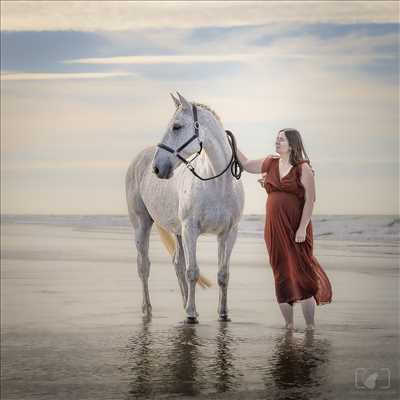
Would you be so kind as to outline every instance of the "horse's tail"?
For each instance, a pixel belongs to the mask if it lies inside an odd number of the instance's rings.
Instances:
[[[165,246],[172,257],[176,257],[175,256],[177,249],[177,244],[174,237],[170,232],[166,230],[161,226],[156,223],[155,223],[162,241]],[[198,284],[204,288],[211,287],[212,285],[211,281],[207,278],[200,274],[199,278],[197,282]]]

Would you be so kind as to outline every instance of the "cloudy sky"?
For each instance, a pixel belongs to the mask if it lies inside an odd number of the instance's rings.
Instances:
[[[398,212],[399,174],[399,85],[399,11],[397,2],[299,2],[210,2],[67,2],[1,1],[1,213],[69,214],[126,214],[124,179],[129,162],[142,148],[158,143],[175,109],[168,92],[180,91],[187,99],[206,103],[218,113],[226,127],[235,133],[239,148],[250,158],[260,158],[274,152],[274,142],[279,129],[293,127],[299,130],[316,174],[316,200],[313,214],[394,214]],[[257,182],[259,175],[243,173],[246,197],[245,213],[264,213],[266,194]]]

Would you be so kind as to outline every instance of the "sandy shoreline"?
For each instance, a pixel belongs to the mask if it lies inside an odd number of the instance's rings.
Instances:
[[[272,273],[262,237],[239,237],[233,252],[228,300],[232,323],[222,324],[217,321],[218,287],[197,291],[197,304],[201,323],[193,328],[182,324],[184,313],[174,270],[160,241],[153,234],[150,246],[151,270],[150,286],[153,311],[152,322],[144,323],[141,316],[141,286],[136,273],[136,252],[131,238],[125,234],[92,230],[87,232],[66,227],[2,224],[1,310],[2,364],[2,399],[38,398],[44,399],[63,398],[123,399],[136,398],[181,398],[194,395],[200,398],[294,398],[298,399],[323,398],[398,398],[398,243],[333,241],[314,241],[314,253],[331,279],[334,297],[332,304],[316,307],[317,330],[312,335],[306,335],[300,306],[295,307],[295,331],[289,336],[282,327],[283,321],[275,299]],[[198,258],[201,271],[215,282],[216,275],[217,246],[214,236],[202,236],[198,246]],[[375,389],[367,389],[357,375],[363,369],[371,373],[379,371]],[[390,387],[385,389],[386,370],[390,373]]]

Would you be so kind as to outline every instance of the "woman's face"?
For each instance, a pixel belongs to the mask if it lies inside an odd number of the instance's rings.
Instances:
[[[289,143],[284,132],[278,132],[275,145],[276,145],[276,152],[280,154],[285,154],[290,152],[289,145]]]

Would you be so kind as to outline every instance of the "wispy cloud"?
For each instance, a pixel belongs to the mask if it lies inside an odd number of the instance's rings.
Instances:
[[[252,1],[234,2],[230,1],[218,2],[199,1],[195,2],[178,1],[162,2],[106,1],[2,1],[1,6],[1,24],[2,30],[23,30],[27,31],[54,30],[75,30],[86,31],[105,30],[116,31],[133,29],[177,27],[184,28],[216,26],[233,26],[256,25],[280,22],[295,23],[308,22],[349,22],[353,23],[370,22],[396,22],[398,11],[398,3],[394,1],[346,1],[345,5],[342,1],[307,1],[303,2],[295,1]]]
[[[59,80],[82,79],[99,79],[121,77],[126,76],[130,76],[135,75],[129,72],[121,72],[99,73],[94,72],[88,73],[8,73],[6,72],[1,74],[1,80],[4,81],[27,80]]]
[[[65,60],[64,63],[69,64],[171,64],[169,63],[178,64],[207,63],[214,63],[232,61],[246,62],[263,56],[263,54],[245,54],[204,54],[200,55],[196,54],[180,55],[168,55],[146,56],[124,56],[118,57],[96,58],[90,58],[70,60]]]
[[[23,165],[19,164],[9,164],[2,168],[2,172],[5,176],[9,172],[23,172],[27,170],[53,170],[64,169],[68,170],[75,169],[108,169],[112,168],[123,169],[127,167],[127,162],[119,160],[108,160],[68,161],[64,161],[52,160],[50,161],[44,160],[40,161],[32,161],[28,162]]]

